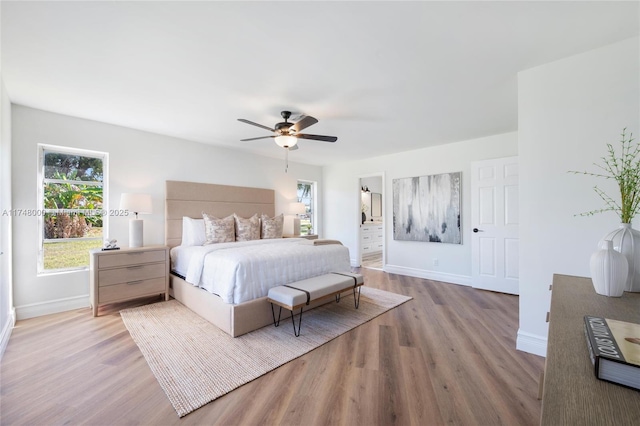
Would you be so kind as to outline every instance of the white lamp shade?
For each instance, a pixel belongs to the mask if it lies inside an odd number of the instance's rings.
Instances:
[[[290,213],[293,214],[302,214],[306,213],[306,208],[305,204],[300,202],[295,202],[297,203],[291,203],[290,206]]]
[[[276,136],[275,139],[276,144],[284,148],[289,148],[295,146],[297,143],[297,138],[293,136]]]
[[[120,208],[138,214],[152,214],[152,202],[150,194],[130,193],[122,193],[121,195]]]

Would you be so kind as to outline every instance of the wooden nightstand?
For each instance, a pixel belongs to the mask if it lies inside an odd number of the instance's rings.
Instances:
[[[165,246],[147,246],[136,248],[122,248],[118,250],[104,251],[96,249],[90,251],[90,300],[94,318],[98,313],[98,305],[112,303],[159,294],[165,294],[165,300],[169,300],[169,248]]]
[[[311,235],[283,235],[283,238],[304,238],[310,240],[314,240],[318,239],[318,235],[313,234]]]

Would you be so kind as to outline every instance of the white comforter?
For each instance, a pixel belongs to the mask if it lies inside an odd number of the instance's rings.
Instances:
[[[173,261],[174,265],[187,265],[185,270],[179,271],[189,283],[196,285],[220,296],[225,303],[237,304],[267,295],[269,288],[334,271],[350,271],[349,251],[345,246],[335,244],[314,246],[312,241],[304,239],[275,239],[216,244],[201,246],[172,248],[172,255],[180,258]]]

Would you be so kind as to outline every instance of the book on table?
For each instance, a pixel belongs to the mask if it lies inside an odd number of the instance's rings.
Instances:
[[[584,316],[586,338],[590,356],[595,368],[595,375],[599,379],[635,389],[640,391],[640,324],[621,321],[592,316]]]

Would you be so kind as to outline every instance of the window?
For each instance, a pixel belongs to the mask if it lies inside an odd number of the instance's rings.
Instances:
[[[306,213],[300,216],[300,231],[301,235],[313,234],[315,230],[317,233],[316,218],[315,216],[316,206],[315,202],[316,198],[316,182],[304,181],[298,181],[297,186],[297,194],[298,202],[304,203],[306,207]]]
[[[100,248],[107,229],[106,200],[108,200],[106,185],[107,157],[106,153],[43,145],[39,145],[38,213],[40,233],[40,246],[38,264],[38,272],[43,273],[87,268],[89,264],[89,249]]]

